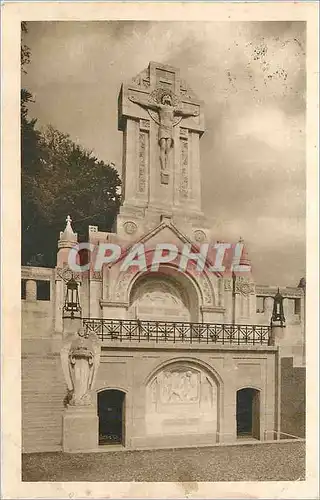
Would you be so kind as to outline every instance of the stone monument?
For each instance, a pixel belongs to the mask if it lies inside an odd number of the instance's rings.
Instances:
[[[149,66],[130,82],[122,85],[119,97],[119,112],[118,127],[123,133],[123,203],[118,220],[118,227],[137,217],[155,221],[159,221],[159,214],[192,219],[204,217],[201,210],[199,140],[204,131],[203,104],[181,78],[178,69],[167,65],[151,62]],[[131,226],[126,228],[126,232],[132,230]]]
[[[91,393],[94,387],[95,380],[100,361],[100,357],[101,345],[99,339],[93,334],[87,334],[81,329],[76,334],[68,335],[61,350],[60,354],[63,371],[67,386],[67,394],[65,400],[65,411],[63,417],[63,449],[70,452],[90,449],[94,450],[98,444],[98,420],[95,403],[92,398]]]

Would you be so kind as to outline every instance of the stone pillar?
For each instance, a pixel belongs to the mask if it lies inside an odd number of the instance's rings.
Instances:
[[[65,336],[70,334],[75,333],[81,328],[82,324],[82,319],[80,318],[72,318],[74,319],[69,318],[65,318],[61,321],[63,321],[63,335]]]
[[[37,285],[36,280],[28,280],[30,279],[26,280],[26,301],[36,301],[37,299]]]
[[[275,321],[271,323],[271,335],[269,341],[269,345],[279,345],[284,337],[285,333],[285,325],[284,325],[279,322],[275,322]]]
[[[218,439],[219,443],[234,443],[237,438],[236,407],[236,393],[234,381],[236,374],[234,361],[231,354],[225,354],[224,371],[224,379],[222,399],[223,403],[223,407],[221,412],[221,419],[219,424]],[[221,405],[221,398],[220,403]]]
[[[55,324],[55,332],[58,333],[62,333],[63,329],[62,310],[64,297],[63,296],[63,283],[62,279],[58,279],[60,280],[56,280],[55,293],[55,318],[54,316]]]
[[[276,430],[276,437],[278,441],[280,439],[281,423],[281,346],[281,340],[284,336],[285,332],[285,325],[280,321],[271,321],[271,335],[269,341],[269,345],[279,346],[278,348],[279,350],[276,357]]]

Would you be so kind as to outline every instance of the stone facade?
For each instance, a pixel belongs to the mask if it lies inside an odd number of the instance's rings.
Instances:
[[[126,252],[115,262],[97,270],[75,273],[69,268],[68,255],[78,242],[69,218],[58,242],[56,269],[22,267],[22,298],[23,448],[25,452],[50,450],[81,451],[98,450],[109,428],[113,428],[122,445],[129,449],[200,445],[236,442],[239,432],[241,394],[250,399],[250,437],[261,440],[274,439],[281,432],[293,434],[302,432],[301,418],[296,426],[288,424],[288,380],[295,379],[294,368],[299,368],[300,411],[303,406],[305,345],[304,314],[305,288],[283,288],[286,327],[272,326],[272,343],[268,336],[276,287],[257,286],[250,271],[248,254],[243,250],[241,263],[249,269],[244,273],[199,272],[195,262],[191,262],[182,274],[178,264],[184,245],[189,245],[194,253],[201,243],[214,241],[213,230],[201,211],[200,174],[200,138],[204,131],[204,105],[181,79],[178,69],[151,62],[149,67],[130,82],[123,85],[119,97],[119,129],[123,131],[123,202],[113,233],[101,232],[97,226],[89,226],[89,242],[93,244],[115,243],[129,250],[133,244],[142,244],[146,250],[146,270],[141,271],[137,266],[122,270]],[[78,285],[82,319],[63,319],[67,283],[71,276]],[[161,264],[156,272],[149,272],[155,245],[164,242],[178,247],[177,259]],[[169,140],[170,150],[162,151],[163,139]],[[281,366],[287,367],[286,376],[281,377]],[[170,104],[164,104],[167,94]]]

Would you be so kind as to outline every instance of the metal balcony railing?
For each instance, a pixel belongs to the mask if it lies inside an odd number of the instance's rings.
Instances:
[[[113,319],[105,319],[83,318],[83,324],[84,330],[87,334],[91,332],[95,333],[102,341],[138,342],[175,343],[182,343],[197,344],[201,343],[212,344],[235,345],[272,345],[271,326],[254,325],[215,324],[209,323],[172,322],[156,321],[129,320]]]

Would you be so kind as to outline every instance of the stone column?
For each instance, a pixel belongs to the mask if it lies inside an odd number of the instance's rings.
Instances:
[[[36,280],[28,280],[30,279],[26,280],[26,301],[36,301],[37,299],[37,285]]]
[[[55,332],[58,333],[62,333],[63,329],[62,311],[63,303],[63,283],[62,279],[58,279],[60,280],[56,280],[55,293],[55,314],[54,318],[55,322]]]

